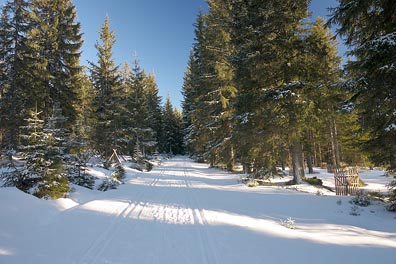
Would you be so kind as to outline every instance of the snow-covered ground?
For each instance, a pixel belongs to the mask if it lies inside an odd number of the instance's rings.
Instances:
[[[371,263],[396,264],[396,214],[385,211],[383,204],[376,202],[368,207],[358,209],[360,216],[351,215],[350,197],[341,197],[333,195],[319,195],[278,187],[259,187],[251,188],[239,183],[240,175],[224,173],[214,169],[208,169],[207,165],[194,163],[185,157],[177,157],[163,163],[150,172],[142,173],[127,169],[126,184],[107,192],[92,191],[77,186],[71,198],[52,201],[40,200],[12,188],[0,188],[0,263],[66,263],[118,263],[167,263],[171,264],[186,263],[208,264],[251,263]],[[367,171],[366,181],[375,189],[382,189],[387,179]],[[320,173],[325,181],[331,181],[330,174]],[[302,185],[301,189],[310,190],[310,186]]]

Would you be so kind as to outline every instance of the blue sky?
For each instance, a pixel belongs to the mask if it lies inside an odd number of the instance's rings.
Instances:
[[[205,10],[206,4],[204,0],[72,0],[77,9],[78,19],[81,23],[84,36],[84,42],[82,58],[82,63],[86,65],[88,60],[96,62],[96,51],[94,47],[95,41],[99,38],[98,31],[107,14],[110,19],[110,26],[114,30],[117,40],[114,49],[114,57],[118,65],[122,65],[125,61],[132,62],[134,50],[137,54],[141,65],[148,72],[154,71],[163,101],[169,92],[174,106],[180,108],[180,101],[182,100],[181,89],[190,49],[194,38],[194,31],[193,24],[200,8]],[[310,9],[313,13],[313,17],[319,16],[326,17],[327,12],[326,8],[337,4],[337,0],[312,0]],[[346,50],[342,47],[341,55]],[[0,0],[1,4],[5,0]]]

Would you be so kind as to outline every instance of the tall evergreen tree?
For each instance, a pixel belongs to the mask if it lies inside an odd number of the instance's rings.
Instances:
[[[34,27],[28,34],[30,46],[30,61],[31,85],[33,89],[29,94],[31,105],[37,103],[40,109],[42,109],[46,115],[52,115],[53,104],[60,103],[63,113],[68,118],[69,128],[76,119],[78,114],[75,106],[78,105],[79,93],[81,89],[81,68],[80,63],[81,47],[83,42],[80,23],[76,21],[76,10],[71,0],[57,0],[53,1],[45,0],[32,0],[32,23]]]
[[[233,81],[234,75],[234,68],[229,60],[232,55],[234,50],[230,40],[231,35],[230,28],[231,24],[230,9],[227,1],[208,1],[209,7],[209,14],[205,17],[206,25],[206,29],[204,32],[204,36],[206,43],[203,47],[203,51],[210,60],[205,61],[206,67],[206,76],[201,76],[201,78],[206,79],[204,85],[208,87],[207,95],[202,98],[206,104],[205,110],[208,114],[206,122],[207,127],[210,132],[207,145],[207,156],[211,158],[213,163],[222,163],[227,165],[228,170],[232,170],[234,161],[234,148],[232,140],[232,125],[233,105],[236,94],[236,88]]]
[[[28,72],[26,64],[28,49],[28,43],[27,34],[31,29],[29,6],[28,1],[20,0],[6,1],[2,9],[2,15],[0,19],[0,58],[1,62],[0,69],[0,126],[2,140],[1,145],[2,147],[6,146],[10,148],[16,148],[18,141],[19,127],[23,124],[27,99],[27,92],[29,88],[27,80]]]
[[[197,20],[195,24],[195,41],[189,63],[189,71],[187,74],[184,86],[184,91],[186,100],[189,100],[189,109],[185,109],[186,117],[192,123],[188,126],[185,140],[187,148],[198,160],[207,160],[212,153],[208,149],[208,143],[210,139],[211,132],[209,127],[207,126],[210,115],[207,110],[211,88],[208,83],[213,76],[213,73],[209,72],[210,58],[205,47],[208,44],[205,38],[206,24],[204,15],[201,11],[197,16]],[[212,154],[212,164],[214,160],[214,156]]]
[[[240,145],[242,162],[256,166],[274,168],[276,164],[273,158],[273,151],[276,147],[275,143],[279,141],[279,128],[283,126],[288,132],[286,141],[290,148],[295,182],[300,183],[304,174],[302,161],[301,124],[303,111],[301,107],[303,101],[299,100],[298,94],[304,89],[299,75],[301,63],[299,53],[302,42],[301,29],[301,21],[307,16],[308,0],[292,1],[262,1],[232,1],[232,8],[233,29],[232,40],[236,48],[232,61],[235,66],[235,78],[238,88],[238,95],[236,101],[236,136]]]
[[[164,141],[164,145],[167,149],[165,152],[172,154],[181,154],[184,152],[183,143],[183,119],[181,113],[176,109],[174,109],[169,96],[168,96],[165,103],[163,111],[163,127]]]
[[[114,116],[117,112],[118,102],[116,98],[116,92],[119,87],[119,79],[118,66],[116,66],[113,58],[112,57],[112,51],[115,40],[114,32],[110,30],[108,17],[107,16],[99,32],[101,42],[97,41],[95,45],[97,50],[98,62],[94,63],[90,62],[91,81],[95,90],[95,97],[93,101],[93,117],[95,120],[92,130],[92,136],[96,150],[100,152],[102,155],[107,156],[112,152],[112,148],[115,148],[117,139],[115,133],[117,128],[114,120]]]
[[[157,144],[154,135],[154,131],[149,124],[149,115],[147,102],[146,85],[147,75],[144,70],[141,69],[136,55],[135,55],[133,68],[132,69],[132,81],[131,92],[128,96],[127,101],[127,109],[129,117],[130,126],[129,127],[131,140],[130,141],[130,150],[133,150],[133,156],[139,156],[144,155],[152,150]]]
[[[163,141],[162,121],[161,102],[161,98],[158,94],[159,92],[155,77],[153,72],[146,77],[146,83],[145,87],[146,99],[148,115],[148,126],[153,130],[154,134],[154,140],[157,144],[152,150],[157,150],[162,153],[165,149],[163,144],[161,144]]]
[[[396,170],[396,116],[395,112],[396,98],[396,66],[396,2],[389,0],[355,0],[351,1],[339,0],[339,6],[333,9],[329,23],[340,25],[336,32],[345,38],[345,44],[351,48],[350,54],[352,58],[345,68],[349,79],[346,85],[353,94],[351,101],[359,115],[362,127],[369,135],[369,139],[364,143],[365,149],[369,152],[372,159],[376,164],[387,165],[390,170]]]

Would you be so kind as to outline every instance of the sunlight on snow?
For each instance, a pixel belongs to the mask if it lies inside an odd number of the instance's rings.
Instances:
[[[128,207],[129,203],[128,201],[122,201],[102,200],[95,200],[81,206],[81,209],[98,212],[105,214],[114,215],[118,215],[122,214],[124,210]]]
[[[296,229],[289,229],[281,225],[279,221],[252,218],[247,216],[214,211],[203,210],[208,222],[214,225],[228,225],[235,226],[257,232],[276,237],[280,237],[294,239],[304,239],[323,244],[330,244],[347,246],[376,247],[387,247],[396,248],[396,233],[390,233],[373,231],[351,226],[344,226],[329,224],[306,224],[300,225],[296,223]]]
[[[130,219],[144,221],[158,222],[175,225],[200,225],[204,224],[200,219],[204,215],[206,224],[213,225],[220,225],[233,226],[276,237],[280,237],[292,239],[304,239],[323,244],[330,244],[348,246],[373,247],[387,247],[396,248],[396,233],[389,233],[376,231],[372,231],[361,228],[350,226],[344,226],[332,224],[302,224],[296,223],[296,229],[289,229],[281,225],[280,221],[272,219],[259,219],[243,215],[233,214],[225,212],[206,210],[199,211],[198,209],[185,208],[175,205],[152,203],[130,203],[123,201],[96,200],[84,205],[82,209],[119,216]]]

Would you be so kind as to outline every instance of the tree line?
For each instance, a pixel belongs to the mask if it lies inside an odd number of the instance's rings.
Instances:
[[[195,41],[192,48],[184,81],[183,117],[186,131],[185,142],[187,151],[197,159],[208,162],[211,166],[221,165],[232,171],[237,161],[242,164],[246,172],[259,176],[265,176],[277,173],[277,167],[290,166],[295,183],[300,183],[305,177],[304,168],[306,164],[312,173],[313,166],[326,165],[335,169],[345,165],[380,165],[395,171],[396,136],[395,61],[396,50],[395,3],[387,0],[375,1],[339,1],[339,6],[330,10],[331,16],[329,21],[319,18],[310,23],[308,7],[310,1],[304,0],[295,1],[283,0],[256,1],[250,0],[208,0],[208,10],[207,14],[199,13],[195,25]],[[339,25],[337,32],[350,48],[349,60],[343,68],[338,54],[336,38],[329,28],[331,24]]]
[[[182,114],[172,106],[169,96],[163,107],[154,74],[148,73],[140,67],[137,56],[133,57],[132,63],[126,62],[121,68],[116,64],[112,56],[112,49],[116,42],[115,34],[110,28],[108,16],[99,30],[100,39],[96,42],[97,61],[89,63],[88,67],[82,66],[80,59],[83,42],[80,22],[76,19],[76,9],[71,0],[7,0],[1,10],[0,27],[0,148],[3,155],[17,155],[25,160],[24,166],[13,173],[4,177],[6,184],[12,185],[41,197],[59,197],[67,192],[73,169],[89,152],[98,154],[107,159],[115,148],[122,155],[129,155],[136,159],[158,152],[170,152],[178,154],[183,152],[182,137]]]

